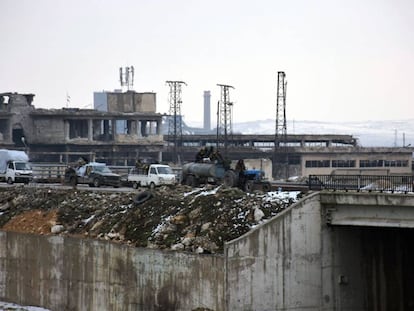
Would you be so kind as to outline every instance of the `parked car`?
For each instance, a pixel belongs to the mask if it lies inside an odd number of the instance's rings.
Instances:
[[[144,187],[148,187],[152,189],[157,186],[166,185],[172,185],[176,184],[176,176],[170,166],[166,165],[158,164],[152,164],[147,167],[143,168],[133,168],[128,175],[128,182],[132,183],[132,184],[135,189],[141,186]]]
[[[68,168],[65,173],[65,182],[72,185],[83,184],[87,184],[91,187],[112,186],[116,188],[120,186],[121,182],[120,175],[113,173],[108,166],[104,163],[95,162],[91,162],[76,168]]]

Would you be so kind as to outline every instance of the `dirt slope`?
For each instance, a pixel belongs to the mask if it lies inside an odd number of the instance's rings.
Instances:
[[[160,188],[150,192],[142,190],[130,193],[114,192],[110,193],[81,190],[63,190],[17,186],[9,188],[0,188],[0,226],[2,230],[42,234],[56,234],[109,240],[134,246],[187,251],[202,253],[222,253],[224,242],[236,238],[245,233],[258,224],[272,217],[296,201],[296,194],[280,193],[276,192],[247,194],[235,188],[227,189],[209,187],[194,189],[184,186],[177,186],[173,188]]]

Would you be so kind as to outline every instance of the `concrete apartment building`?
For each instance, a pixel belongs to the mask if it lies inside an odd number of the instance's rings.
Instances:
[[[412,148],[397,148],[375,147],[366,148],[355,146],[357,147],[319,148],[303,148],[301,152],[301,161],[300,165],[301,171],[301,176],[324,174],[350,174],[354,175],[363,174],[390,175],[412,175],[412,163],[413,153]]]
[[[123,93],[111,92],[104,93],[105,109],[101,111],[93,109],[65,108],[57,109],[37,109],[32,104],[34,94],[0,93],[0,147],[14,149],[18,148],[25,149],[29,152],[32,161],[47,162],[68,162],[76,160],[80,155],[90,155],[91,159],[104,161],[109,164],[124,165],[128,163],[134,163],[138,156],[149,156],[158,159],[161,155],[163,144],[163,138],[161,131],[162,115],[156,112],[156,93],[137,93],[133,91]]]

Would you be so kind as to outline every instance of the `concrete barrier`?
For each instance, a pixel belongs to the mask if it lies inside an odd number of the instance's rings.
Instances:
[[[54,310],[197,310],[273,310],[347,310],[376,310],[379,305],[384,310],[410,310],[414,304],[411,285],[414,275],[414,251],[410,246],[414,238],[414,195],[367,193],[330,193],[313,193],[276,216],[237,239],[225,244],[224,256],[216,255],[201,255],[130,247],[109,242],[58,236],[40,236],[0,231],[0,299],[26,305],[38,305]]]
[[[15,302],[24,305],[39,305],[56,311],[67,310],[190,310],[203,307],[215,310],[223,310],[224,292],[223,285],[224,265],[222,256],[189,254],[130,247],[107,242],[56,236],[41,236],[8,232],[0,232],[0,296],[2,300]]]

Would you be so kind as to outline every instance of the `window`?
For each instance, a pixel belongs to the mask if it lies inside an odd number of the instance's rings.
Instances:
[[[332,160],[332,167],[355,167],[355,160]]]
[[[408,160],[386,160],[385,163],[385,167],[407,167],[408,165]]]
[[[360,160],[360,167],[383,167],[384,161],[382,160]]]
[[[305,166],[309,168],[312,167],[330,167],[330,161],[328,160],[309,160],[305,162]]]

